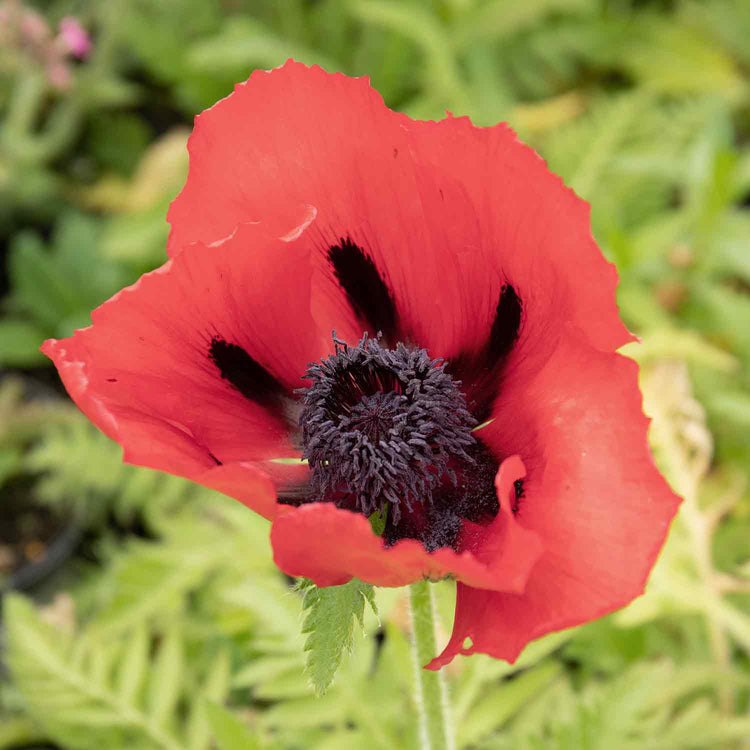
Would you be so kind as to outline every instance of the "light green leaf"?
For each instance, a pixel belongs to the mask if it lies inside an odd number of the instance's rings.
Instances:
[[[444,26],[438,17],[428,11],[421,5],[392,2],[388,0],[351,0],[346,5],[347,11],[364,23],[381,26],[410,39],[423,50],[427,61],[424,74],[429,82],[429,87],[440,93],[458,109],[465,110],[469,104],[466,98],[464,85],[459,72],[453,52],[454,44],[449,29]]]
[[[256,685],[278,677],[293,670],[299,670],[302,665],[300,658],[297,654],[278,656],[271,656],[255,660],[239,670],[233,677],[231,685],[235,688],[252,687]]]
[[[463,747],[472,745],[506,722],[528,702],[540,696],[546,688],[562,671],[562,665],[555,661],[550,661],[522,673],[514,679],[501,681],[485,690],[481,698],[469,712],[459,731],[459,746]]]
[[[184,668],[184,659],[182,641],[177,628],[172,628],[165,636],[155,660],[152,668],[149,689],[149,702],[151,718],[156,726],[164,726],[174,709],[179,699]]]
[[[209,750],[211,735],[211,727],[207,712],[207,701],[223,701],[227,694],[229,686],[230,659],[228,649],[222,649],[213,659],[210,669],[204,683],[198,692],[204,699],[196,700],[193,704],[187,723],[187,750]]]
[[[303,669],[299,666],[264,681],[256,686],[253,692],[255,698],[261,701],[277,701],[297,698],[309,695],[311,690],[309,683],[305,678]]]
[[[0,365],[21,366],[27,366],[46,361],[44,355],[39,351],[39,347],[48,334],[39,326],[20,320],[7,319],[0,321]]]
[[[125,651],[127,656],[120,666],[117,677],[117,687],[119,696],[126,702],[133,701],[137,696],[145,678],[148,661],[150,643],[146,628],[141,622],[130,635]]]
[[[306,729],[327,725],[340,725],[346,721],[346,715],[342,710],[342,701],[329,699],[336,696],[336,688],[328,695],[322,698],[311,695],[303,698],[292,699],[279,702],[264,711],[259,718],[261,725],[269,729],[277,729],[282,728],[296,732]]]
[[[655,328],[644,334],[640,342],[632,342],[620,348],[620,353],[642,363],[650,360],[667,359],[681,359],[725,372],[735,372],[739,370],[739,361],[726,351],[712,344],[695,331],[672,328]]]
[[[186,60],[188,67],[197,72],[213,74],[235,73],[239,70],[245,70],[259,63],[263,66],[273,67],[281,64],[290,57],[308,64],[316,64],[333,73],[341,68],[340,64],[323,52],[288,39],[281,38],[265,25],[257,21],[242,17],[229,17],[217,35],[199,41],[192,45],[187,53]]]
[[[373,532],[376,536],[381,536],[384,532],[387,521],[388,508],[384,507],[383,509],[376,511],[369,516],[368,519],[371,525]]]
[[[257,738],[245,724],[236,716],[225,708],[214,702],[207,700],[205,704],[206,715],[219,750],[259,750],[260,744]]]
[[[79,750],[125,747],[141,750],[184,750],[184,742],[169,729],[157,726],[136,701],[125,701],[110,684],[100,682],[105,677],[101,667],[112,662],[112,655],[92,656],[96,652],[112,648],[114,653],[120,654],[122,644],[118,641],[110,644],[87,637],[73,638],[43,621],[31,603],[20,595],[9,595],[4,601],[4,618],[8,642],[7,661],[15,687],[29,716],[42,727],[58,745]]]

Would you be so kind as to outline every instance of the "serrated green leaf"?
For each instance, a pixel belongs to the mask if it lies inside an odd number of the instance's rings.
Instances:
[[[303,594],[303,609],[307,611],[302,630],[308,636],[304,649],[307,653],[306,669],[313,687],[319,696],[324,694],[332,684],[336,673],[345,654],[352,652],[355,618],[363,628],[365,602],[369,603],[373,610],[377,614],[372,585],[354,579],[343,585],[320,588],[304,578],[297,587]]]

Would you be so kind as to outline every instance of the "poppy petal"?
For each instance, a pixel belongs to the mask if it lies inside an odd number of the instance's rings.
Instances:
[[[271,477],[263,470],[259,464],[248,462],[237,462],[219,466],[215,466],[204,472],[191,477],[193,481],[222,493],[240,501],[251,509],[268,519],[272,519],[276,512],[276,491]]]
[[[287,574],[307,576],[320,585],[337,585],[354,577],[387,587],[451,575],[459,581],[456,617],[449,645],[430,665],[434,669],[461,653],[483,652],[513,660],[529,639],[609,612],[640,594],[679,503],[654,467],[646,442],[647,422],[641,413],[636,367],[613,352],[631,338],[618,316],[615,301],[616,271],[601,255],[590,234],[589,210],[506,125],[477,129],[466,117],[420,123],[388,110],[366,79],[353,79],[290,62],[271,72],[260,71],[196,120],[187,184],[170,209],[169,262],[93,312],[93,325],[64,340],[44,343],[76,403],[109,435],[123,445],[126,460],[182,475],[231,495],[272,520],[274,559]],[[481,506],[460,522],[472,483],[464,482],[464,496],[442,508],[453,535],[461,523],[457,545],[429,552],[416,539],[402,539],[388,548],[363,515],[310,499],[309,468],[300,458],[297,390],[309,365],[333,352],[333,330],[346,342],[381,331],[389,348],[399,341],[446,359],[447,372],[460,379],[474,417],[492,416],[479,438],[500,465],[495,478],[499,512],[489,521],[491,468],[481,476]]]
[[[490,571],[502,572],[497,579],[503,581],[502,589],[492,586],[482,586],[486,588],[522,593],[533,568],[542,553],[542,542],[539,535],[521,525],[515,517],[516,482],[522,481],[526,474],[525,466],[519,456],[511,456],[503,461],[498,470],[495,481],[500,510],[489,527],[465,521],[458,540],[458,548],[462,551],[470,550],[475,558],[486,565]]]
[[[467,235],[468,223],[431,221],[444,236],[445,253],[461,256],[465,288],[461,291],[486,308],[480,317],[482,330],[473,335],[467,331],[469,345],[489,341],[496,314],[508,314],[501,303],[509,284],[520,299],[523,311],[522,333],[538,343],[568,321],[581,328],[594,347],[611,351],[633,339],[620,319],[614,300],[618,276],[614,265],[604,259],[590,232],[590,205],[565,186],[561,178],[549,171],[543,159],[532,149],[519,141],[513,130],[503,123],[489,128],[475,127],[466,116],[425,123],[413,123],[412,157],[423,171],[423,183],[432,182],[441,187],[431,190],[431,206],[424,211],[430,217],[440,217],[440,204],[453,203],[462,213],[473,211],[476,221]],[[488,268],[494,269],[495,283],[487,284]],[[463,296],[458,304],[473,304]],[[441,182],[453,187],[449,194]]]
[[[504,309],[499,301],[509,284],[518,293],[523,309],[522,336],[554,348],[560,325],[569,320],[583,328],[594,346],[610,351],[632,339],[619,319],[614,301],[617,272],[602,257],[591,236],[588,204],[576,197],[506,125],[479,129],[466,118],[449,118],[440,122],[419,122],[387,109],[366,78],[353,79],[290,61],[273,71],[257,71],[231,94],[198,117],[189,144],[191,160],[187,184],[172,205],[168,217],[172,227],[167,251],[172,257],[193,240],[210,243],[228,235],[239,222],[254,221],[270,236],[288,236],[312,220],[308,233],[317,239],[319,267],[313,296],[331,297],[342,280],[331,262],[331,250],[346,241],[357,246],[376,269],[381,283],[370,284],[365,292],[372,295],[370,310],[381,310],[384,290],[392,296],[398,321],[394,327],[404,341],[417,342],[435,356],[473,358],[491,342],[493,324]],[[389,317],[361,326],[373,333],[388,326]]]
[[[501,511],[487,530],[466,522],[462,537],[463,552],[444,547],[429,553],[419,541],[408,539],[402,540],[387,548],[382,539],[374,534],[367,519],[363,515],[339,509],[330,503],[312,503],[296,509],[280,510],[272,525],[271,540],[276,564],[289,575],[308,577],[320,586],[341,585],[353,577],[380,586],[403,586],[425,578],[436,580],[449,575],[472,586],[500,591],[523,592],[530,572],[542,552],[539,536],[515,523],[508,500],[508,494],[517,475],[518,465],[512,461],[505,461],[498,474],[498,491],[505,498],[500,501]]]
[[[244,225],[210,253],[196,245],[118,294],[92,313],[93,325],[62,341],[47,341],[42,350],[54,360],[69,391],[80,408],[108,435],[122,444],[128,461],[188,476],[221,464],[300,455],[289,442],[289,431],[296,429],[296,397],[290,391],[305,384],[301,377],[309,364],[331,350],[330,334],[319,331],[310,313],[310,262],[304,243],[269,240],[250,225]],[[268,294],[270,289],[285,289],[286,294]]]
[[[544,548],[522,594],[487,592],[459,583],[455,624],[450,642],[429,667],[439,668],[458,654],[481,652],[513,661],[527,642],[546,633],[582,623],[623,606],[641,593],[680,502],[655,468],[646,440],[648,420],[642,415],[636,363],[621,356],[593,350],[582,335],[569,328],[547,365],[530,381],[506,380],[491,423],[482,436],[501,455],[513,446],[522,456],[527,470],[516,516],[520,524],[538,535]],[[466,637],[471,638],[473,645],[463,648]]]

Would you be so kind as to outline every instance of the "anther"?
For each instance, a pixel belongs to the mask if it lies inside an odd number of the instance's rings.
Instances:
[[[369,339],[366,333],[356,346],[350,346],[336,337],[334,332],[334,354],[319,362],[310,365],[304,377],[312,381],[310,388],[302,389],[303,405],[300,420],[304,453],[312,472],[311,487],[313,496],[355,509],[368,516],[376,511],[387,512],[392,523],[398,524],[402,513],[418,504],[428,507],[432,504],[434,491],[445,482],[457,483],[449,463],[473,463],[469,450],[476,442],[470,431],[477,423],[469,412],[459,383],[446,372],[444,360],[430,358],[426,350],[409,348],[400,342],[394,350],[382,347],[378,339]]]

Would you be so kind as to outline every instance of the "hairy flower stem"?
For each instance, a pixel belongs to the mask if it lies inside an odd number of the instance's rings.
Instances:
[[[428,581],[421,581],[410,585],[410,606],[412,626],[412,652],[415,668],[415,679],[416,699],[420,722],[419,733],[421,750],[454,750],[455,746],[449,712],[447,688],[442,672],[427,670],[422,667],[436,655],[436,641],[435,632],[436,618],[432,586]]]

